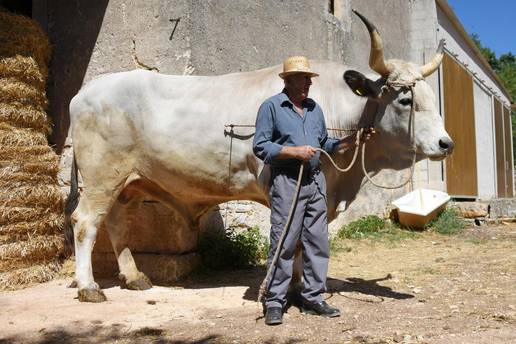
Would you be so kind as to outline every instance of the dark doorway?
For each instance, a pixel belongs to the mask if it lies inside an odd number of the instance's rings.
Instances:
[[[13,13],[30,17],[32,17],[32,0],[0,0],[0,8],[4,8]]]

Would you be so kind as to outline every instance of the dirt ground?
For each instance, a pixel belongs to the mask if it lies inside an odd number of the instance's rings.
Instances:
[[[303,314],[294,306],[290,307],[281,326],[269,327],[260,319],[261,309],[255,302],[258,287],[265,272],[263,268],[235,272],[196,276],[178,286],[157,286],[147,291],[121,290],[117,281],[100,281],[109,301],[99,304],[78,303],[76,289],[66,288],[71,279],[57,280],[23,290],[1,293],[0,298],[0,343],[248,343],[502,343],[516,343],[516,223],[506,225],[470,228],[456,236],[445,236],[433,233],[423,233],[415,238],[399,241],[349,240],[344,242],[344,248],[332,254],[328,284],[327,302],[341,308],[341,318],[327,319]]]

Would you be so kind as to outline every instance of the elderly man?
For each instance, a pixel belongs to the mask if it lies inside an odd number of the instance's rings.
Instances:
[[[332,317],[340,317],[340,311],[328,305],[323,298],[326,287],[329,253],[327,222],[326,183],[325,178],[319,167],[319,153],[315,148],[321,148],[330,153],[336,150],[344,149],[354,145],[355,139],[352,135],[341,140],[328,137],[322,110],[316,102],[308,97],[312,77],[318,77],[317,73],[311,71],[308,59],[302,56],[294,56],[286,59],[283,64],[283,72],[278,75],[284,80],[285,87],[282,92],[267,99],[260,107],[257,116],[253,148],[255,155],[271,167],[271,181],[269,195],[271,214],[270,248],[268,264],[270,265],[290,209],[291,204],[296,187],[300,164],[304,163],[304,170],[297,204],[293,216],[290,228],[269,285],[269,291],[265,299],[266,312],[265,323],[269,325],[281,324],[289,284],[292,276],[294,255],[298,240],[302,242],[304,289],[301,294],[303,301],[302,311],[306,313]]]

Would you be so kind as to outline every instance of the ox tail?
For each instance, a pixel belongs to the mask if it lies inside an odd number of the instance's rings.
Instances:
[[[72,256],[74,253],[74,236],[72,219],[72,215],[78,204],[80,196],[78,188],[78,174],[76,161],[74,153],[73,158],[71,170],[70,187],[70,191],[65,204],[65,210],[64,233],[64,253],[66,257]]]

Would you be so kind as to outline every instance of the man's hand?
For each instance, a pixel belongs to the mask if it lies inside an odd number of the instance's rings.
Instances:
[[[284,146],[280,152],[278,158],[283,159],[290,159],[292,158],[300,160],[304,162],[309,161],[317,152],[315,148],[306,144],[305,146]]]
[[[376,134],[376,130],[371,125],[371,127],[364,129],[364,130],[361,136],[360,140],[361,142],[365,142],[369,140],[372,136],[374,134]]]
[[[351,135],[343,138],[338,145],[337,150],[345,150],[356,145],[356,133],[355,135]],[[365,142],[369,140],[376,131],[373,126],[365,129],[364,130],[360,138],[360,142]]]

